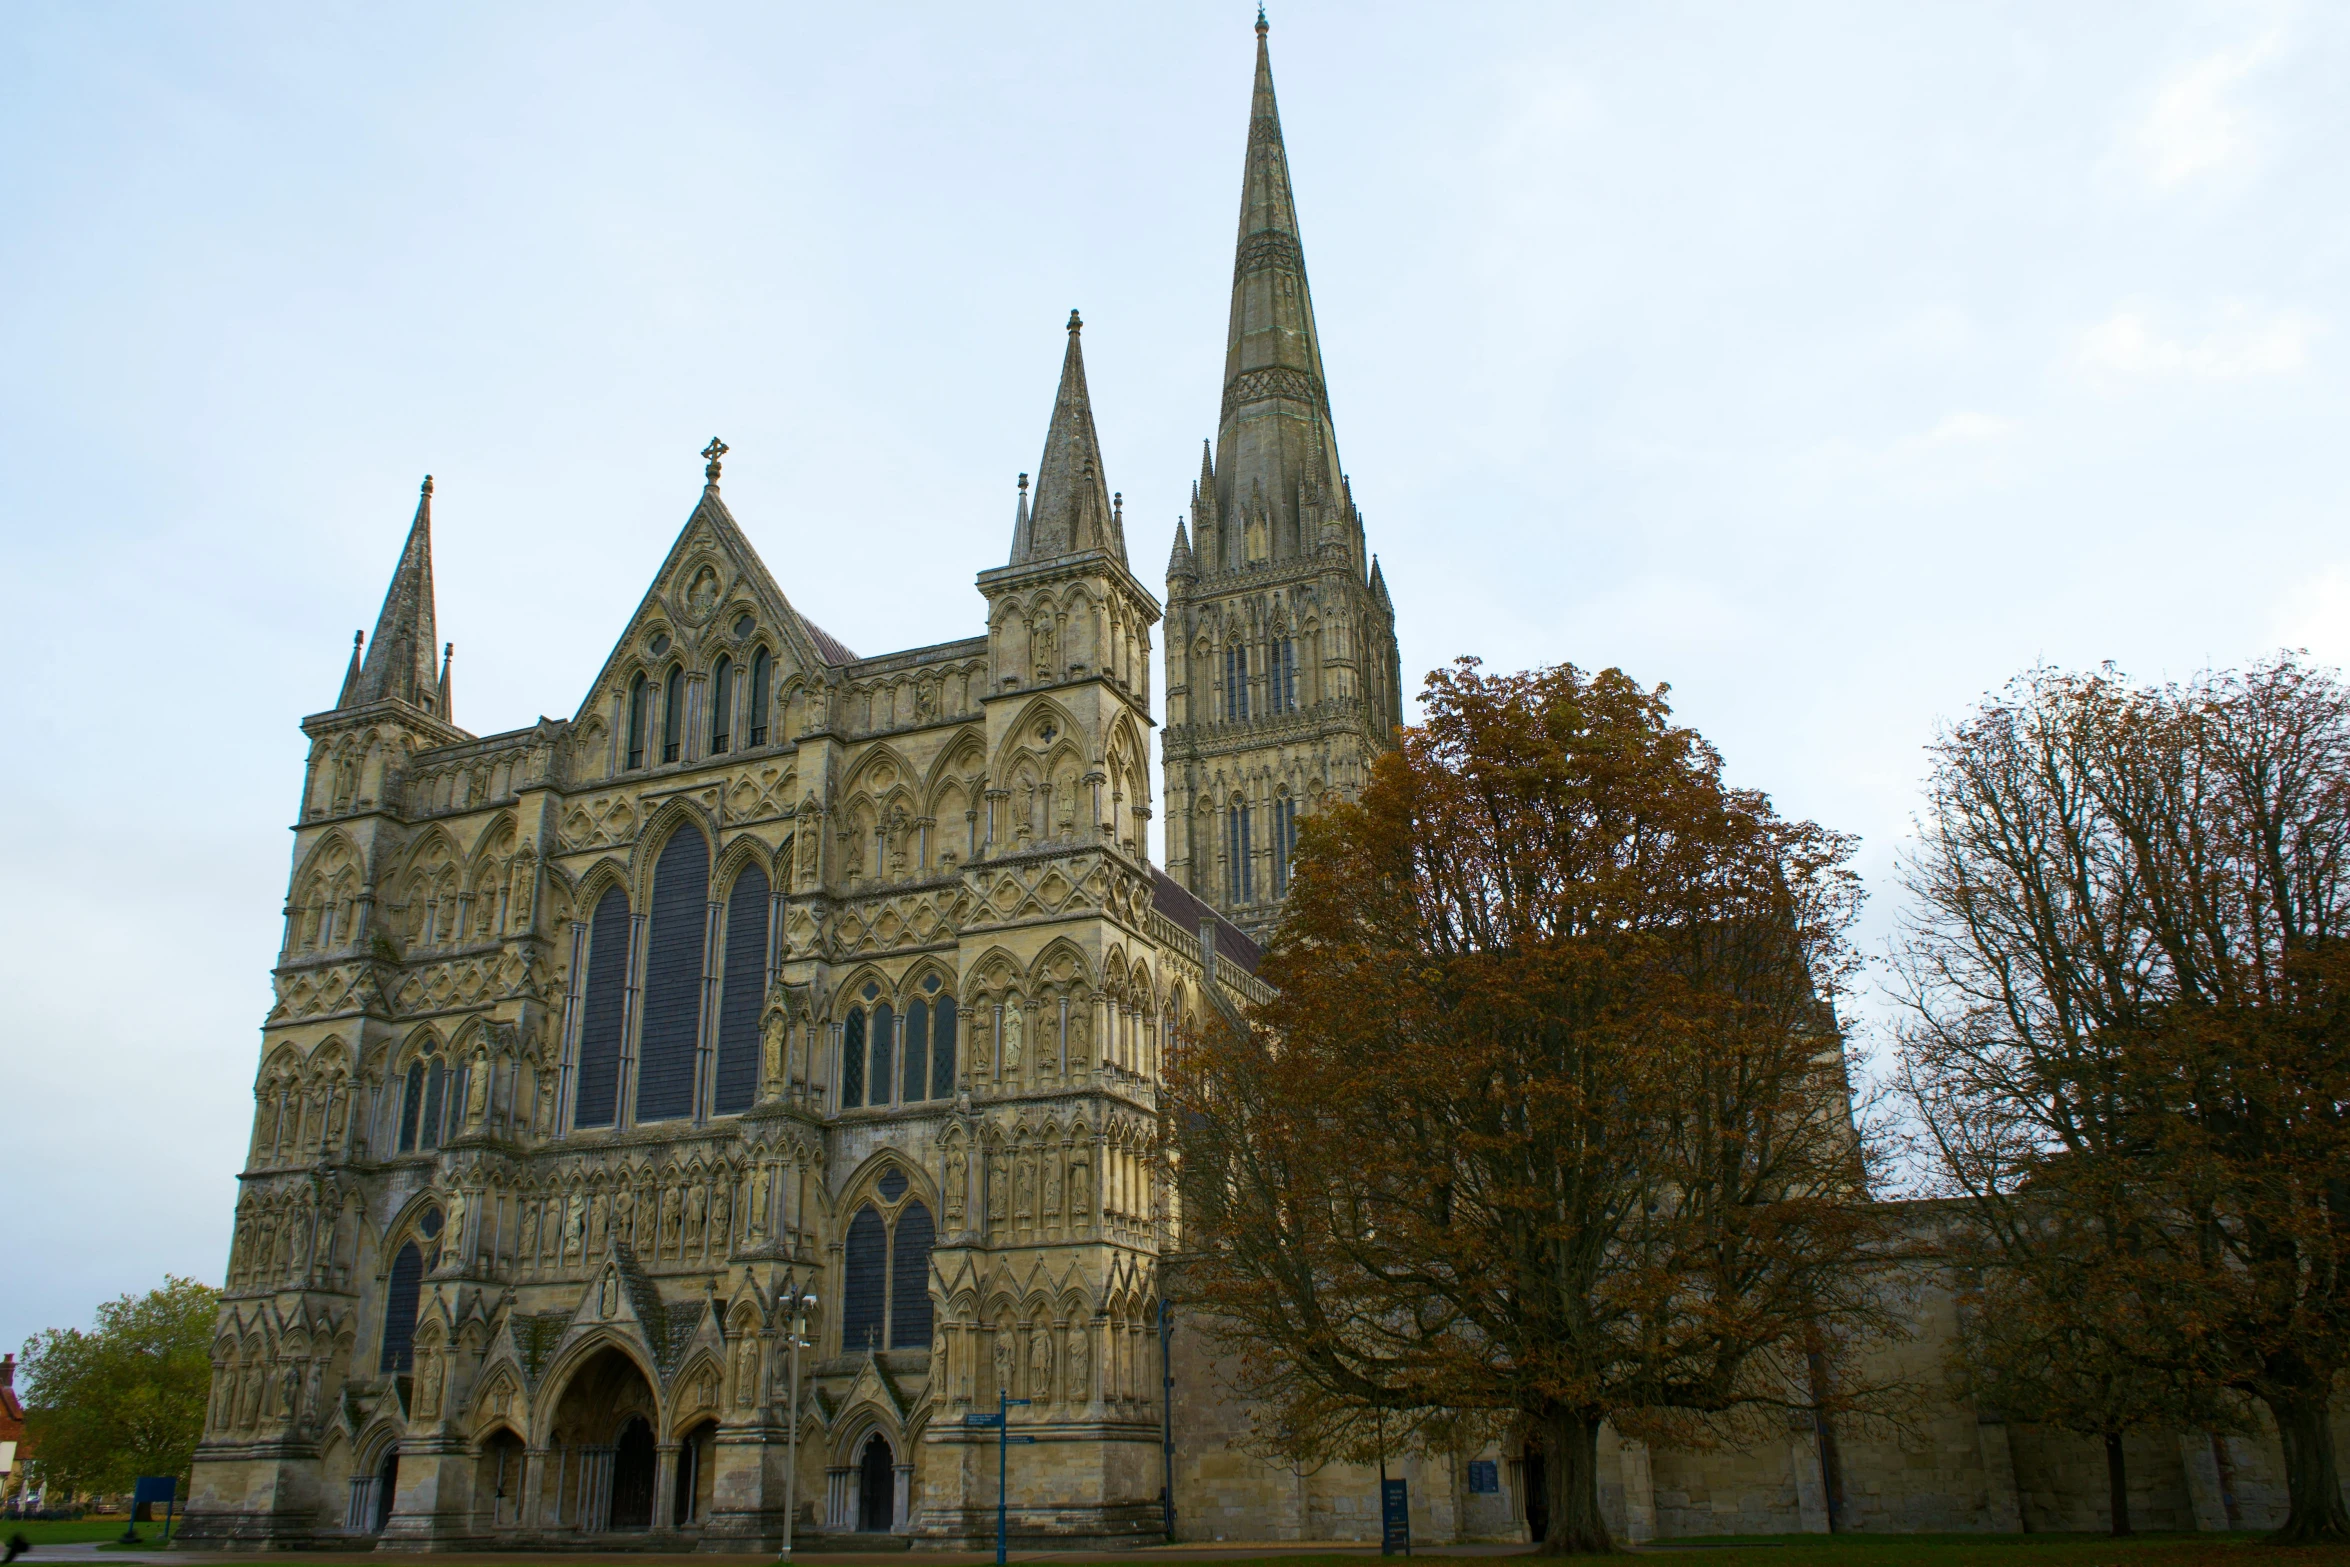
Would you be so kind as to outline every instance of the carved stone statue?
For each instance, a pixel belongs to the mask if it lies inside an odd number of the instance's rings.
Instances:
[[[762,1168],[755,1168],[750,1174],[749,1209],[748,1227],[750,1239],[754,1242],[762,1241],[766,1237],[769,1200],[767,1172]]]
[[[598,1255],[603,1251],[610,1214],[610,1200],[606,1193],[596,1192],[590,1201],[587,1242],[590,1250]]]
[[[487,1111],[490,1087],[490,1062],[485,1050],[477,1048],[468,1077],[468,1083],[465,1110],[465,1126],[469,1131],[482,1126]]]
[[[732,1235],[731,1225],[732,1215],[731,1180],[723,1180],[716,1186],[711,1199],[709,1217],[709,1228],[713,1248],[723,1255],[731,1249]]]
[[[537,1091],[538,1106],[533,1128],[537,1135],[544,1136],[551,1132],[554,1120],[555,1075],[542,1067],[537,1072]]]
[[[1033,1155],[1023,1154],[1016,1161],[1015,1170],[1014,1212],[1024,1217],[1035,1213],[1035,1169]]]
[[[787,1028],[784,1012],[779,1007],[768,1013],[762,1036],[762,1095],[771,1095],[781,1089],[785,1080],[785,1051]]]
[[[1041,1329],[1031,1334],[1028,1396],[1040,1405],[1050,1403],[1052,1399],[1053,1347],[1049,1333]]]
[[[1021,1007],[1017,1001],[1006,1003],[1003,1015],[1001,1066],[1002,1075],[1008,1079],[1020,1073],[1024,1057],[1026,1027]]]
[[[1081,1326],[1071,1331],[1067,1355],[1067,1395],[1071,1402],[1081,1404],[1088,1402],[1090,1395],[1090,1359],[1089,1330]]]
[[[462,1189],[452,1189],[444,1203],[445,1219],[443,1246],[460,1260],[464,1257],[465,1224],[467,1217],[467,1198]]]
[[[680,1247],[682,1223],[682,1201],[678,1189],[672,1186],[663,1195],[660,1212],[660,1248],[663,1255],[674,1256]]]
[[[988,1215],[992,1223],[1000,1225],[1006,1216],[1006,1174],[1004,1160],[1000,1156],[990,1160],[987,1173],[988,1201]]]
[[[562,1253],[567,1260],[575,1261],[580,1257],[585,1243],[586,1227],[586,1204],[582,1194],[575,1190],[569,1194],[566,1205]]]
[[[1092,1216],[1090,1170],[1086,1163],[1080,1161],[1072,1164],[1069,1177],[1069,1202],[1071,1223],[1076,1224],[1089,1222]]]
[[[440,1419],[442,1398],[442,1358],[437,1348],[418,1348],[415,1359],[415,1398],[416,1416],[419,1420],[432,1421]]]
[[[736,1360],[737,1371],[736,1404],[738,1408],[749,1409],[757,1403],[760,1351],[756,1340],[746,1335],[738,1345]]]
[[[998,1390],[1009,1394],[1012,1384],[1012,1366],[1011,1329],[1008,1323],[999,1326],[994,1335],[993,1354],[994,1371]]]
[[[538,1250],[540,1217],[538,1205],[534,1202],[523,1205],[518,1241],[518,1251],[526,1265],[535,1258]]]
[[[635,1197],[630,1188],[623,1186],[613,1194],[611,1204],[611,1230],[614,1240],[623,1245],[632,1245],[634,1240]]]
[[[947,1151],[945,1165],[944,1199],[947,1217],[952,1221],[960,1221],[964,1213],[968,1166],[967,1155],[960,1144],[954,1144]]]
[[[683,1243],[687,1254],[698,1252],[702,1248],[706,1214],[706,1197],[704,1188],[698,1181],[685,1193]]]
[[[1048,1151],[1043,1160],[1043,1213],[1050,1215],[1058,1215],[1060,1211],[1061,1183],[1059,1160]]]

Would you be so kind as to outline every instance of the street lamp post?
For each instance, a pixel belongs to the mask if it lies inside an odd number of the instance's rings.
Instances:
[[[788,1562],[792,1556],[792,1541],[796,1512],[797,1444],[797,1374],[799,1349],[807,1347],[804,1335],[808,1318],[819,1304],[815,1295],[802,1292],[791,1303],[787,1342],[788,1372],[787,1414],[787,1469],[785,1493],[786,1513],[780,1558]]]

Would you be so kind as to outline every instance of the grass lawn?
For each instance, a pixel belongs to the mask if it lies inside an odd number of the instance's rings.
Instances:
[[[120,1538],[126,1522],[122,1515],[110,1517],[58,1520],[11,1521],[0,1518],[0,1540],[21,1533],[34,1545],[103,1541]],[[161,1525],[139,1525],[139,1533],[143,1539],[153,1540],[160,1535]]]

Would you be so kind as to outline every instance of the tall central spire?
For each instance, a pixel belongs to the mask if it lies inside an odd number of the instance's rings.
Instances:
[[[1238,228],[1213,497],[1220,527],[1210,570],[1315,553],[1319,540],[1314,513],[1324,506],[1342,506],[1344,491],[1270,64],[1267,25],[1259,13],[1256,68]]]

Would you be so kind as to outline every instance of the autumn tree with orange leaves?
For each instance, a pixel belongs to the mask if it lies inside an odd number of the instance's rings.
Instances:
[[[1271,1409],[1278,1442],[1299,1457],[1361,1456],[1381,1431],[1454,1444],[1522,1420],[1538,1434],[1547,1467],[1550,1555],[1610,1549],[1598,1502],[1597,1443],[1603,1421],[1653,1431],[1764,1416],[1776,1422],[1871,1407],[1855,1342],[1888,1330],[1864,1175],[1833,1004],[1851,966],[1846,934],[1858,902],[1848,837],[1777,816],[1763,794],[1728,787],[1714,749],[1672,720],[1663,688],[1565,666],[1497,677],[1467,660],[1428,679],[1424,721],[1376,764],[1358,803],[1332,804],[1305,825],[1287,911],[1259,973],[1275,995],[1255,1016],[1188,1042],[1173,1065],[1170,1110],[1183,1179],[1187,1295],[1237,1362],[1240,1390]]]
[[[2182,1388],[2212,1382],[2266,1405],[2282,1440],[2290,1501],[2284,1541],[2350,1538],[2339,1482],[2330,1398],[2350,1362],[2350,694],[2334,676],[2291,658],[2151,689],[2112,672],[2028,674],[1938,741],[1921,841],[1903,869],[1915,913],[1899,954],[1911,1019],[1903,1040],[1906,1081],[1944,1181],[1969,1200],[1976,1241],[2023,1280],[2067,1269],[2094,1280],[2104,1302],[2092,1356]]]

